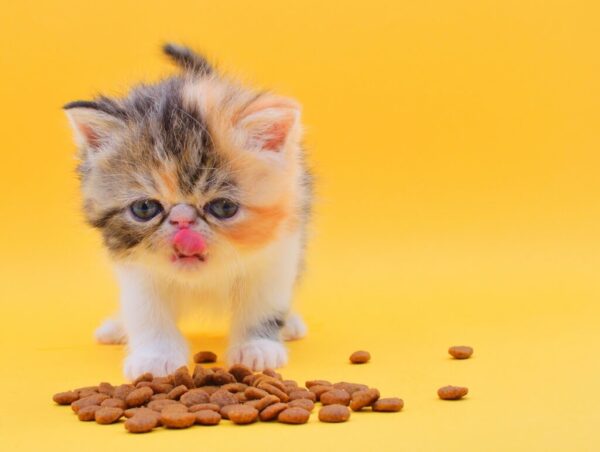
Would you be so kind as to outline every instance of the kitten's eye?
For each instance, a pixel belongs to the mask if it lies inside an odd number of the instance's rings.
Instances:
[[[239,206],[231,200],[224,198],[219,198],[212,201],[205,206],[205,211],[209,213],[215,217],[221,219],[225,219],[233,217],[237,213]]]
[[[160,213],[163,209],[162,205],[158,201],[150,199],[145,199],[136,201],[131,204],[130,209],[135,218],[140,221],[148,221],[153,218]]]

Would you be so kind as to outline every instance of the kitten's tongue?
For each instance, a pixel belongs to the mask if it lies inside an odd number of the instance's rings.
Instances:
[[[191,256],[202,253],[206,249],[206,245],[202,235],[189,229],[182,229],[177,232],[173,238],[173,244],[177,252],[186,256]]]

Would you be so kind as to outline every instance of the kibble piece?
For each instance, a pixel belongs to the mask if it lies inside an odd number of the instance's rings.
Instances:
[[[211,385],[207,385],[197,388],[204,390],[209,396],[213,394],[220,389],[221,389],[220,387]]]
[[[169,409],[164,409],[161,413],[160,419],[163,425],[169,428],[173,428],[178,429],[187,428],[193,425],[196,421],[196,414],[185,411],[180,411]]]
[[[222,407],[227,405],[238,404],[238,400],[233,394],[226,390],[219,389],[219,390],[215,392],[211,395],[209,399],[211,403],[215,403]]]
[[[58,393],[53,396],[53,401],[60,405],[68,405],[76,401],[80,398],[79,393],[74,391],[65,391],[67,392],[62,392]]]
[[[168,384],[173,385],[174,381],[173,374],[161,377],[158,377],[156,375],[152,381],[153,383],[162,384]]]
[[[282,376],[273,369],[271,368],[266,368],[262,373],[264,374],[280,380],[282,380]]]
[[[288,408],[288,403],[276,403],[269,406],[260,411],[259,416],[260,420],[265,422],[270,421],[276,419],[281,412]]]
[[[214,371],[210,369],[204,367],[200,365],[197,365],[194,370],[193,374],[193,378],[194,384],[197,388],[212,384],[212,378]]]
[[[123,410],[126,408],[126,404],[122,399],[116,398],[110,398],[101,402],[100,406],[105,407],[110,407],[119,408]]]
[[[348,420],[350,416],[350,411],[347,406],[338,404],[334,404],[325,406],[319,410],[318,416],[320,421],[324,422],[333,423],[344,422]]]
[[[187,412],[189,411],[188,407],[178,402],[179,403],[171,404],[164,406],[160,413],[162,414],[163,413],[167,411]]]
[[[246,366],[242,364],[236,364],[229,368],[229,373],[233,375],[238,382],[244,382],[244,378],[248,376],[253,375],[252,370]]]
[[[97,393],[87,397],[81,398],[71,404],[72,410],[77,413],[81,408],[88,406],[95,405],[99,405],[105,400],[110,397],[105,394],[101,394]]]
[[[234,405],[227,411],[227,415],[230,420],[236,424],[244,425],[252,423],[256,421],[258,417],[258,410],[250,406],[239,404],[241,405]]]
[[[103,382],[98,385],[98,392],[101,393],[108,395],[112,397],[115,388],[110,383],[106,382]]]
[[[447,400],[457,400],[463,397],[468,394],[468,388],[465,387],[453,386],[450,385],[439,388],[437,392],[440,399]]]
[[[194,381],[192,377],[189,373],[187,366],[182,366],[175,371],[174,376],[174,385],[177,386],[183,385],[190,389],[195,387]]]
[[[151,382],[154,378],[152,374],[153,373],[147,372],[139,376],[133,381],[133,385],[135,386],[136,385],[140,382],[144,381]]]
[[[196,423],[200,425],[215,425],[219,424],[221,419],[221,415],[217,412],[213,410],[200,410],[195,413],[196,419]]]
[[[308,422],[310,416],[310,412],[302,408],[298,407],[292,407],[284,410],[280,412],[277,418],[279,422],[290,424],[303,424]]]
[[[96,386],[85,386],[87,387],[82,387],[74,389],[73,391],[78,393],[81,399],[82,398],[98,393],[98,387]]]
[[[160,412],[155,411],[151,409],[144,407],[140,407],[138,408],[131,408],[124,411],[124,415],[126,418],[130,418],[138,414],[151,415],[155,416],[159,421],[160,417]]]
[[[214,372],[212,376],[212,380],[213,384],[220,386],[225,385],[231,383],[235,383],[236,381],[235,377],[230,373],[223,370],[221,370]]]
[[[157,412],[161,412],[166,406],[171,405],[177,404],[180,403],[176,401],[171,399],[163,399],[159,400],[154,400],[149,402],[147,406],[148,408],[153,410]]]
[[[339,382],[332,385],[336,389],[342,389],[346,391],[351,395],[355,392],[369,389],[369,387],[363,384],[355,383],[343,382]]]
[[[301,390],[295,390],[290,392],[288,396],[289,396],[289,400],[304,399],[308,399],[312,401],[316,401],[316,396],[313,392],[303,389],[299,389]]]
[[[220,408],[219,412],[223,419],[229,419],[228,413],[230,409],[232,409],[236,406],[241,405],[236,403],[237,404],[232,404],[226,405]]]
[[[149,386],[153,391],[155,394],[168,393],[173,389],[173,385],[166,383],[159,383],[155,381],[151,382],[150,382]]]
[[[251,386],[246,389],[244,393],[246,397],[250,400],[256,399],[260,399],[270,394],[268,392],[261,389]]]
[[[297,399],[290,402],[288,403],[289,407],[299,407],[311,412],[313,411],[315,405],[314,402],[308,399],[303,398],[301,399]]]
[[[124,425],[127,430],[132,433],[144,433],[149,432],[157,426],[159,422],[158,417],[155,415],[144,412],[140,412],[125,421]]]
[[[188,408],[189,413],[190,412],[195,412],[205,410],[211,410],[217,412],[221,409],[219,405],[211,403],[202,403],[200,404],[194,405]]]
[[[128,384],[123,384],[118,386],[114,389],[112,397],[115,398],[119,398],[123,400],[125,400],[128,394],[132,392],[136,388],[132,385]]]
[[[275,403],[279,403],[280,399],[273,395],[269,394],[261,399],[252,400],[244,403],[244,405],[251,406],[256,409],[260,412],[261,411],[268,406]]]
[[[403,409],[404,404],[403,400],[399,398],[394,397],[392,398],[381,398],[372,404],[372,410],[376,412],[397,412]]]
[[[284,391],[270,383],[265,382],[261,382],[260,384],[259,382],[258,388],[278,397],[282,402],[286,402],[289,400],[289,396]]]
[[[245,394],[244,392],[238,392],[234,394],[239,403],[243,403],[249,400]]]
[[[366,363],[370,360],[371,356],[369,352],[368,351],[364,351],[360,350],[362,351],[356,351],[350,355],[350,360],[352,364],[362,364]]]
[[[229,383],[222,386],[221,388],[233,393],[244,392],[248,387],[247,385],[243,383],[236,382],[234,383]]]
[[[152,389],[148,387],[142,387],[137,389],[136,389],[127,395],[125,401],[128,407],[136,407],[140,406],[149,401],[153,393]]]
[[[95,419],[95,412],[101,408],[99,405],[88,405],[84,407],[83,407],[77,411],[77,414],[80,421],[91,421]]]
[[[122,417],[124,413],[123,409],[114,407],[102,407],[95,411],[95,419],[97,423],[102,424],[111,424],[118,421]]]
[[[314,386],[332,386],[332,383],[326,380],[310,380],[305,382],[305,386],[309,389],[310,389]]]
[[[336,404],[348,406],[350,402],[351,398],[350,394],[346,391],[341,389],[332,389],[332,390],[325,392],[320,395],[320,400],[323,405],[331,405]]]
[[[379,391],[373,388],[372,389],[362,390],[354,392],[351,399],[350,404],[350,408],[354,411],[359,411],[364,407],[372,405],[375,401],[379,399],[380,395]]]
[[[167,394],[168,399],[177,400],[184,394],[188,391],[188,388],[184,385],[179,385],[175,387]]]
[[[168,394],[164,393],[160,393],[156,394],[156,392],[151,398],[150,400],[152,401],[157,400],[168,399]]]
[[[332,385],[314,385],[310,387],[310,392],[311,392],[316,395],[315,396],[316,400],[320,400],[321,395],[324,393],[332,390],[335,389]]]
[[[453,346],[448,349],[448,353],[451,355],[456,359],[469,359],[473,352],[473,348],[468,346]]]
[[[200,351],[193,356],[193,359],[195,363],[213,363],[217,361],[217,355],[214,353],[210,351]]]
[[[190,406],[202,403],[206,403],[209,402],[209,396],[206,392],[201,389],[193,389],[188,391],[179,398],[180,402],[189,407]]]

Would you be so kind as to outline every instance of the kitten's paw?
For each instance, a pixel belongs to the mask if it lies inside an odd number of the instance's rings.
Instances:
[[[295,313],[291,313],[287,318],[284,326],[281,331],[282,338],[287,341],[290,341],[300,339],[306,336],[307,328],[304,322],[299,314]]]
[[[181,366],[187,365],[187,353],[181,352],[162,353],[149,351],[131,352],[124,361],[124,373],[127,379],[132,381],[139,376],[146,372],[150,372],[155,376],[165,376],[172,373]]]
[[[249,367],[255,371],[261,371],[267,368],[278,368],[284,366],[287,362],[287,352],[285,346],[280,342],[264,338],[262,339],[254,339],[231,347],[228,353],[228,364],[243,364]]]
[[[98,343],[103,344],[123,344],[127,342],[126,334],[123,326],[120,320],[112,319],[108,318],[95,330],[94,336]]]

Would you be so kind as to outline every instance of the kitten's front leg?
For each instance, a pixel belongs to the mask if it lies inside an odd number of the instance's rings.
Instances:
[[[188,348],[186,342],[178,330],[175,321],[173,308],[166,296],[164,287],[160,286],[147,272],[140,268],[127,265],[118,265],[117,270],[121,292],[121,307],[122,317],[128,339],[128,354],[125,360],[124,369],[125,376],[132,380],[145,372],[150,372],[156,376],[163,376],[173,372],[179,367],[187,364]]]
[[[275,258],[268,263],[261,262],[252,267],[253,271],[246,274],[247,279],[237,285],[238,289],[235,295],[228,360],[230,364],[241,363],[257,371],[281,367],[287,363],[287,351],[282,342],[281,332],[289,313],[293,289],[297,274],[298,263],[297,257],[301,243],[297,240],[280,249],[279,259]]]

